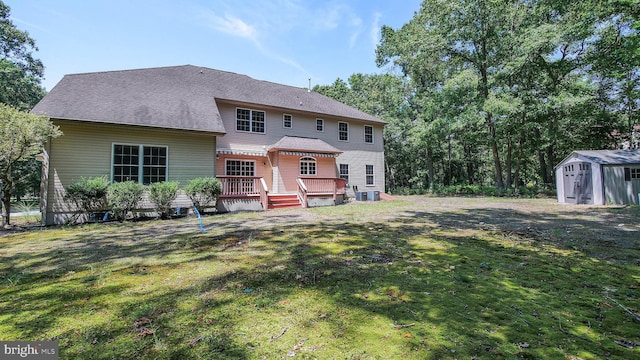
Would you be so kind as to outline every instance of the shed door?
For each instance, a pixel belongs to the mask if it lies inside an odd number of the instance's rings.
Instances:
[[[564,166],[564,173],[565,177],[564,181],[565,193],[565,201],[568,203],[583,204],[593,204],[593,198],[592,196],[593,192],[591,166],[591,163],[573,163]]]

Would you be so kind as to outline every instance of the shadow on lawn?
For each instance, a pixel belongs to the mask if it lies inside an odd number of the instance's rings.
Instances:
[[[319,343],[296,349],[321,358],[323,349],[339,349],[344,357],[379,356],[437,359],[454,355],[464,358],[559,357],[585,350],[596,356],[628,356],[624,349],[598,341],[624,336],[607,317],[620,320],[603,306],[602,287],[635,284],[640,273],[625,268],[639,258],[633,230],[622,226],[605,209],[599,218],[585,219],[579,213],[563,212],[555,215],[498,209],[471,209],[451,211],[409,211],[382,222],[346,222],[335,219],[313,223],[287,215],[287,220],[255,226],[240,218],[230,221],[215,217],[206,219],[208,234],[199,234],[186,223],[114,224],[64,238],[64,245],[39,252],[21,253],[6,257],[5,273],[27,273],[19,285],[3,290],[2,312],[30,307],[41,316],[24,321],[10,315],[7,319],[27,338],[34,339],[58,326],[55,319],[77,311],[81,317],[117,306],[117,318],[104,319],[101,326],[65,330],[60,337],[62,354],[85,358],[115,357],[164,358],[213,357],[234,359],[285,356],[307,337]],[[130,296],[131,286],[100,283],[100,270],[78,279],[69,274],[107,266],[110,273],[124,271],[144,281],[167,281],[156,267],[172,269],[186,264],[228,262],[229,270],[213,273],[188,284],[140,294],[140,300]],[[258,327],[260,334],[238,334],[249,313],[258,317],[290,311],[284,301],[302,289],[312,290],[329,299],[330,304],[284,323]],[[379,354],[357,342],[360,337],[395,347],[397,353]],[[384,328],[361,328],[357,322],[376,317],[386,318]],[[329,329],[330,337],[320,341],[312,337],[317,328]],[[129,299],[122,303],[102,303],[99,298],[109,295]],[[575,330],[588,323],[593,336],[588,337]],[[29,288],[41,285],[42,291]]]

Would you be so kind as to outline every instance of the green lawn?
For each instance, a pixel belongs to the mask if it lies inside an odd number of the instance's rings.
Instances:
[[[549,199],[436,198],[414,196],[390,201],[351,204],[333,207],[219,215],[203,218],[207,234],[199,231],[197,218],[156,221],[83,225],[4,234],[0,239],[0,340],[59,340],[61,359],[136,358],[159,359],[279,359],[283,358],[356,359],[640,359],[640,210],[637,206],[615,207],[562,206]]]

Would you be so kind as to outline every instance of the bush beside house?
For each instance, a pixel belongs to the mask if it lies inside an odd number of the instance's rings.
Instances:
[[[172,214],[172,203],[176,198],[180,189],[177,181],[154,183],[146,187],[141,184],[130,181],[110,184],[108,179],[103,176],[101,177],[88,178],[72,184],[67,187],[65,197],[76,205],[78,211],[69,219],[68,223],[77,222],[82,215],[86,215],[86,219],[99,221],[104,218],[105,212],[110,212],[114,218],[122,221],[127,219],[130,214],[133,218],[137,217],[134,211],[138,210],[145,193],[147,193],[149,200],[153,205],[158,217],[163,218],[170,218]],[[182,189],[191,200],[198,211],[202,213],[207,208],[214,205],[217,198],[221,192],[221,185],[218,179],[210,177],[194,178]]]

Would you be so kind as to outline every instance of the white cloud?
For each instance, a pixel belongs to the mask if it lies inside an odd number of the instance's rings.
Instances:
[[[372,44],[373,44],[374,48],[377,46],[380,40],[380,24],[379,24],[381,17],[382,19],[382,15],[380,12],[376,12],[375,14],[374,12],[374,20],[373,20],[370,32]]]
[[[209,22],[209,26],[214,29],[231,35],[249,39],[256,41],[257,39],[257,33],[256,29],[239,18],[226,13],[224,17],[217,16],[213,11],[209,11],[201,15]]]

